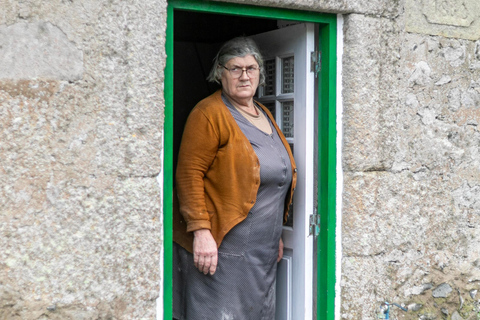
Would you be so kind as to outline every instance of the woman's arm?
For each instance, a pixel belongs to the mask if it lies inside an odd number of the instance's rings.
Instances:
[[[192,232],[201,229],[211,229],[210,219],[206,208],[204,178],[213,162],[217,153],[219,144],[218,135],[209,120],[202,111],[198,109],[194,109],[189,116],[184,131],[178,157],[176,176],[176,186],[180,209],[180,212],[184,218],[187,224],[187,232]]]
[[[187,224],[187,232],[193,232],[194,236],[193,248],[194,262],[195,267],[201,272],[212,275],[215,273],[218,259],[217,244],[210,231],[211,227],[209,214],[206,208],[204,178],[212,163],[218,151],[218,136],[212,125],[203,112],[195,108],[191,113],[187,121],[184,131],[179,153],[176,176],[176,185],[180,208],[180,212],[184,218]]]

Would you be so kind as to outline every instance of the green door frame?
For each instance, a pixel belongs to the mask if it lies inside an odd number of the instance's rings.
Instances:
[[[173,68],[174,64],[173,57],[174,37],[173,28],[174,10],[183,10],[264,18],[301,21],[315,23],[319,25],[319,48],[322,52],[321,67],[318,84],[318,160],[318,200],[317,207],[321,218],[320,233],[316,240],[317,244],[317,319],[328,320],[334,320],[335,304],[336,258],[335,254],[336,206],[336,59],[337,21],[336,15],[313,12],[226,3],[214,1],[188,0],[169,0],[167,11],[167,26],[166,45],[167,61],[164,76],[165,117],[164,124],[164,195],[163,200],[164,230],[164,273],[163,277],[164,289],[164,319],[172,319],[172,216],[173,158]]]

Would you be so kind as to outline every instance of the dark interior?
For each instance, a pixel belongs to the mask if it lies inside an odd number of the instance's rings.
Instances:
[[[174,10],[174,141],[173,152],[174,173],[176,165],[176,158],[181,140],[184,125],[191,110],[198,102],[221,87],[205,80],[211,68],[213,58],[223,43],[237,36],[248,36],[277,29],[277,20],[198,12],[179,10]]]

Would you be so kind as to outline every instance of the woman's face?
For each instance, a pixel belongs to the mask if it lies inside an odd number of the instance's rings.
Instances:
[[[254,76],[249,76],[246,71],[242,72],[241,76],[237,78],[233,77],[228,70],[224,69],[222,73],[221,83],[223,91],[226,95],[235,100],[244,100],[253,98],[259,83],[259,71],[257,70]],[[247,56],[233,58],[226,63],[225,67],[229,69],[236,68],[243,69],[247,69],[250,67],[254,67],[259,68],[257,61],[252,55],[245,55]]]

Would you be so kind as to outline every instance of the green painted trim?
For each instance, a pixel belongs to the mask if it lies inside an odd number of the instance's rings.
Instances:
[[[335,319],[335,311],[336,251],[335,233],[336,229],[336,37],[336,22],[320,28],[320,47],[322,51],[322,69],[318,89],[320,93],[319,102],[319,116],[318,165],[319,171],[318,208],[321,218],[320,234],[317,240],[317,311],[317,319]]]
[[[318,87],[319,97],[319,112],[318,163],[319,173],[318,206],[321,217],[321,228],[317,243],[318,248],[317,257],[317,319],[326,320],[333,320],[335,316],[335,285],[336,277],[335,242],[336,214],[335,210],[336,198],[336,25],[337,19],[336,15],[277,8],[271,8],[213,1],[187,0],[170,0],[168,6],[166,50],[167,54],[167,65],[165,71],[165,84],[164,171],[164,251],[164,319],[172,319],[172,285],[171,246],[172,236],[171,232],[172,220],[172,188],[173,176],[172,167],[173,151],[171,142],[173,138],[173,10],[184,10],[265,18],[292,20],[317,23],[320,31],[319,42],[322,53],[322,69]]]
[[[309,11],[301,11],[279,8],[244,5],[232,3],[222,3],[217,1],[183,0],[171,0],[167,2],[176,9],[194,11],[200,11],[214,13],[247,16],[252,16],[262,18],[282,19],[329,24],[332,23],[336,23],[336,15],[322,13]]]
[[[166,65],[164,72],[164,97],[165,101],[164,118],[164,159],[163,170],[164,174],[163,187],[164,192],[163,201],[163,229],[164,239],[163,246],[164,250],[163,263],[164,272],[163,277],[163,311],[164,319],[172,319],[172,292],[173,288],[172,281],[172,265],[173,225],[172,220],[173,196],[173,142],[173,112],[173,68],[174,64],[173,59],[174,38],[173,31],[173,7],[169,6],[167,10],[166,51],[167,56]]]

